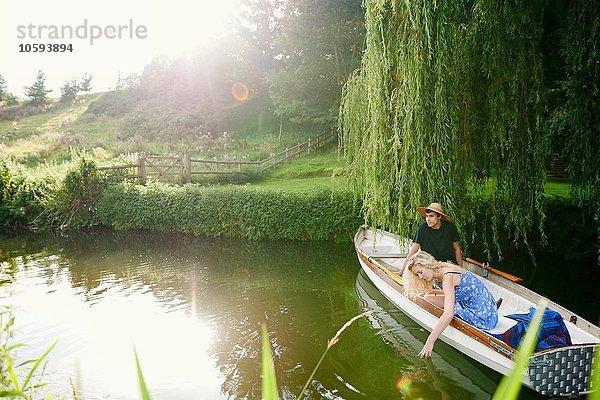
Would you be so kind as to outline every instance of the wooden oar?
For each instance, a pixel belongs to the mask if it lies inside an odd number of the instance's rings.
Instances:
[[[375,258],[370,256],[369,255],[368,260],[377,266],[377,267],[388,275],[392,277],[395,281],[401,285],[403,285],[402,278],[401,276],[387,268],[381,263],[374,259]]]
[[[502,271],[496,269],[484,264],[470,258],[466,258],[466,261],[472,263],[481,267],[488,271],[514,282],[519,283],[523,282],[523,279]]]

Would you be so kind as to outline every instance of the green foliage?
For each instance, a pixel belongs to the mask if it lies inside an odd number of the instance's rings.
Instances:
[[[5,162],[2,160],[0,160],[0,206],[3,205],[8,198],[9,190],[11,186],[12,178],[12,174]]]
[[[294,192],[235,186],[200,187],[195,185],[187,185],[183,187],[171,187],[159,184],[144,186],[122,184],[109,187],[101,197],[97,210],[100,221],[104,224],[119,229],[149,229],[164,232],[180,232],[211,236],[244,237],[256,239],[329,240],[350,241],[360,221],[351,194],[343,190],[332,190],[328,188],[317,188],[308,191]]]
[[[568,172],[575,190],[594,194],[596,204],[600,205],[600,176],[599,172],[600,158],[600,127],[600,111],[598,107],[600,100],[600,63],[600,14],[596,2],[587,0],[569,2],[563,31],[562,29],[561,55],[563,59],[565,74],[564,78],[560,83],[559,93],[563,95],[563,102],[553,112],[551,123],[552,134],[562,137],[563,147],[558,149],[569,162]]]
[[[19,102],[19,98],[15,95],[11,93],[6,93],[1,99],[0,97],[0,101],[4,101],[7,106],[13,106],[18,104]]]
[[[0,77],[0,110],[4,106],[10,106],[14,105],[18,103],[18,98],[14,95],[9,92],[7,88],[6,82],[3,76],[1,74]]]
[[[487,210],[495,233],[500,225],[508,227],[515,238],[527,242],[528,234],[534,228],[541,230],[543,220],[542,199],[545,174],[545,145],[539,123],[542,109],[541,60],[537,46],[541,33],[539,21],[543,11],[540,1],[523,3],[463,2],[437,2],[426,0],[412,2],[390,1],[366,1],[366,49],[360,70],[351,77],[344,92],[340,112],[341,141],[349,161],[348,175],[354,184],[355,193],[362,198],[366,222],[410,237],[415,226],[420,220],[415,208],[436,201],[442,203],[448,212],[465,226],[473,224],[470,190],[481,193],[490,177],[494,178],[491,206]]]
[[[25,93],[30,100],[31,105],[43,105],[48,102],[47,94],[53,91],[46,88],[45,83],[46,78],[45,77],[43,71],[39,70],[35,82],[31,86],[25,87],[26,92]]]
[[[77,81],[78,83],[78,87],[79,91],[86,93],[90,92],[93,88],[91,85],[91,81],[93,77],[93,76],[87,73],[86,73]]]
[[[60,101],[67,104],[70,104],[74,102],[79,91],[79,84],[76,79],[69,80],[71,81],[67,81],[60,87],[61,95]]]
[[[18,98],[14,95],[9,92],[7,88],[6,81],[2,75],[0,75],[0,110],[4,106],[10,106],[14,105],[18,103]]]
[[[0,77],[0,102],[8,92],[7,91],[7,87],[6,82],[3,76],[1,74]]]
[[[31,224],[43,210],[45,201],[51,196],[55,186],[53,180],[48,177],[43,177],[39,179],[28,179],[19,174],[15,174],[7,165],[4,161],[0,160],[0,188],[2,191],[0,201],[0,230],[13,230],[25,227]]]
[[[600,227],[600,221],[596,218],[598,210],[594,208],[592,199],[583,200],[565,199],[554,197],[545,200],[544,211],[547,216],[544,229],[547,240],[547,245],[543,250],[555,254],[560,254],[568,260],[592,260],[600,245],[598,234]]]
[[[359,66],[364,37],[363,11],[360,1],[312,0],[298,0],[287,2],[282,24],[282,32],[275,44],[281,53],[281,67],[268,74],[269,90],[276,114],[287,118],[295,124],[311,127],[317,131],[329,130],[336,125],[341,91],[350,73]]]
[[[108,176],[98,173],[95,162],[88,159],[82,155],[76,168],[69,171],[65,176],[62,182],[60,189],[53,193],[53,197],[47,203],[43,213],[36,219],[42,224],[63,229],[68,227],[73,228],[89,227],[96,224],[96,204],[100,196],[102,190],[109,182]]]
[[[554,109],[548,125],[552,138],[560,143],[558,150],[569,163],[567,169],[572,182],[572,188],[575,194],[584,198],[592,196],[592,207],[596,210],[594,218],[600,222],[600,139],[600,111],[598,105],[600,101],[600,62],[600,12],[595,1],[589,0],[572,2],[567,2],[566,18],[561,14],[561,21],[564,27],[561,31],[562,37],[560,49],[564,73],[556,91],[561,96],[559,105]],[[600,241],[600,227],[596,233]],[[600,247],[598,253],[598,262],[600,265]]]

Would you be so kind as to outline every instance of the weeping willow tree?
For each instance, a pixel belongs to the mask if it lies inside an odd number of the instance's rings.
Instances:
[[[575,197],[581,200],[589,199],[591,209],[595,210],[594,214],[597,226],[597,236],[600,243],[600,160],[600,12],[596,0],[579,0],[570,2],[566,15],[565,29],[563,30],[561,52],[565,67],[565,76],[560,86],[564,96],[564,101],[554,112],[550,122],[555,134],[563,137],[564,143],[563,153],[565,158],[569,160],[568,172]],[[600,248],[598,248],[598,265],[600,265]]]
[[[476,213],[473,195],[492,191],[484,213],[491,235],[478,238],[486,243],[491,239],[497,242],[497,230],[504,227],[517,239],[526,241],[533,227],[541,230],[543,221],[542,198],[545,179],[545,142],[541,125],[543,91],[540,55],[537,47],[542,35],[541,22],[543,10],[541,1],[502,1],[366,0],[366,47],[360,69],[351,76],[344,90],[340,111],[340,140],[349,163],[347,172],[362,198],[366,222],[410,237],[421,218],[414,208],[436,201],[442,203],[450,215],[460,220],[459,229],[473,223]]]

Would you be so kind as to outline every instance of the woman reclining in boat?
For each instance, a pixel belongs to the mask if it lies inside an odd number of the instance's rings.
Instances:
[[[423,357],[430,357],[433,351],[434,343],[455,316],[480,329],[491,329],[498,323],[497,305],[491,293],[475,275],[459,266],[451,263],[437,261],[428,253],[420,251],[412,256],[403,273],[404,294],[410,298],[427,295],[426,299],[444,309],[443,314],[435,325],[419,355]],[[441,279],[443,290],[432,290],[433,279]]]

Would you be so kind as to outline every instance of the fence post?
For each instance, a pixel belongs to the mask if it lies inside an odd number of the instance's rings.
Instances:
[[[182,182],[183,184],[187,184],[191,183],[191,158],[189,154],[185,153],[184,153],[183,157],[182,168]]]
[[[145,169],[146,161],[146,156],[144,152],[138,154],[139,171],[139,175],[140,183],[143,185],[147,184],[146,183],[146,167]]]
[[[319,149],[319,135],[317,135],[316,138],[316,149]]]
[[[311,138],[308,139],[307,154],[310,155],[311,147]]]

